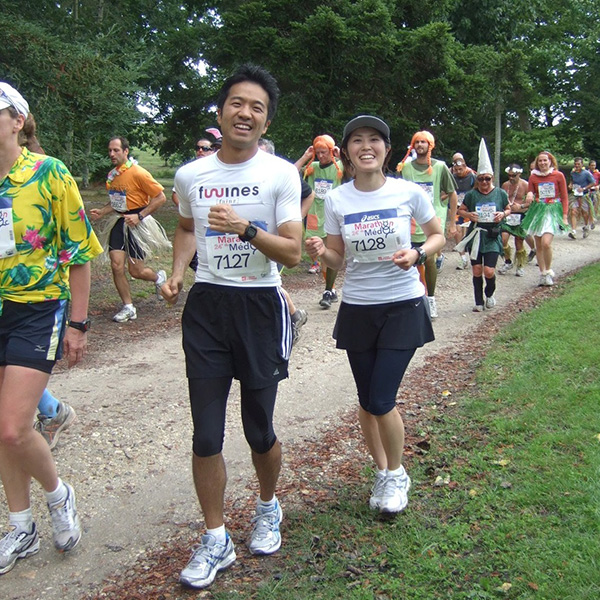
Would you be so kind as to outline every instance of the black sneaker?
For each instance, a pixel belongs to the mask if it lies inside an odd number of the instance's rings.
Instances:
[[[330,290],[326,290],[323,294],[322,298],[319,303],[320,306],[325,309],[329,309],[330,308],[333,301],[333,294]]]

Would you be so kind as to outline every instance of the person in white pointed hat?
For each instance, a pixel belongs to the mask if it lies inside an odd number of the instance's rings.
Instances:
[[[472,311],[477,312],[493,308],[496,304],[495,294],[496,286],[496,266],[498,258],[503,251],[500,224],[510,212],[508,197],[505,191],[494,186],[493,171],[484,138],[480,143],[477,182],[476,187],[465,195],[462,205],[458,209],[459,215],[470,220],[471,224],[464,240],[456,247],[458,251],[468,249],[471,259],[475,305]]]

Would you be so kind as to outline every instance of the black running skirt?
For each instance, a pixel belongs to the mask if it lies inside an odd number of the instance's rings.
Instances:
[[[426,297],[403,301],[372,305],[357,305],[341,302],[333,334],[337,348],[359,352],[377,348],[405,350],[421,347],[425,344],[434,340],[434,334],[428,310],[428,303]]]

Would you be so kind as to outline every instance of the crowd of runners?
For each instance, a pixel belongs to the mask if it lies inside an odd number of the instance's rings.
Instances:
[[[64,355],[72,367],[83,358],[87,345],[90,260],[102,254],[107,257],[122,305],[112,318],[120,324],[137,319],[127,275],[152,283],[159,299],[173,305],[181,295],[185,271],[191,267],[196,275],[182,314],[183,345],[193,428],[192,473],[205,528],[179,578],[186,587],[204,588],[237,559],[234,546],[225,526],[226,463],[222,453],[227,402],[233,378],[240,381],[242,423],[260,488],[247,542],[251,554],[270,555],[280,549],[283,511],[275,492],[281,467],[281,446],[272,422],[279,382],[287,377],[290,353],[308,316],[282,288],[281,270],[300,263],[303,249],[311,257],[310,272],[323,277],[325,287],[317,304],[325,310],[340,302],[332,329],[337,348],[345,350],[357,388],[359,424],[376,469],[369,506],[383,515],[394,515],[406,508],[411,481],[403,465],[404,423],[395,403],[399,386],[416,349],[435,339],[431,320],[440,317],[435,292],[439,272],[454,262],[442,252],[448,239],[455,253],[457,270],[471,269],[475,313],[496,307],[496,274],[524,277],[526,265],[537,259],[540,285],[553,286],[552,245],[555,235],[587,236],[595,226],[600,173],[592,161],[586,171],[579,156],[567,182],[551,152],[541,151],[527,170],[513,162],[505,168],[508,180],[498,187],[484,139],[479,144],[477,169],[468,166],[461,152],[454,153],[451,167],[433,156],[437,140],[426,130],[416,132],[396,169],[390,169],[392,141],[388,123],[373,115],[360,115],[347,122],[337,145],[331,134],[319,134],[294,165],[275,155],[273,144],[263,137],[276,113],[279,91],[275,79],[260,66],[243,65],[224,83],[217,101],[218,129],[212,128],[196,143],[196,159],[176,171],[172,199],[180,215],[172,245],[154,214],[167,201],[162,185],[130,156],[129,142],[123,137],[110,138],[107,151],[113,166],[106,179],[108,202],[87,214],[72,176],[61,162],[44,154],[35,136],[35,124],[26,99],[13,87],[0,81],[0,473],[9,511],[9,531],[0,541],[0,575],[12,570],[17,560],[38,552],[40,544],[29,496],[33,478],[44,490],[52,522],[54,546],[61,552],[73,550],[82,535],[73,488],[59,478],[51,453],[61,433],[76,417],[72,406],[53,397],[46,387],[54,364]],[[171,274],[147,266],[154,253],[173,250]],[[343,289],[334,287],[339,270],[346,267]]]

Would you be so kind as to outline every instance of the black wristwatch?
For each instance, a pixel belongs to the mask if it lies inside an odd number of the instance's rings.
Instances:
[[[249,224],[242,235],[239,235],[240,240],[244,242],[249,242],[256,237],[257,233],[257,228],[251,223],[253,222],[249,222]]]
[[[91,320],[88,318],[81,322],[80,322],[69,320],[68,325],[68,326],[83,332],[87,332],[90,328],[91,324]]]
[[[142,216],[141,211],[137,213],[140,223],[145,217],[145,215],[143,215]]]
[[[419,255],[419,257],[416,262],[415,265],[423,265],[426,261],[428,257],[426,252],[420,247],[419,247],[412,248],[417,251]]]

